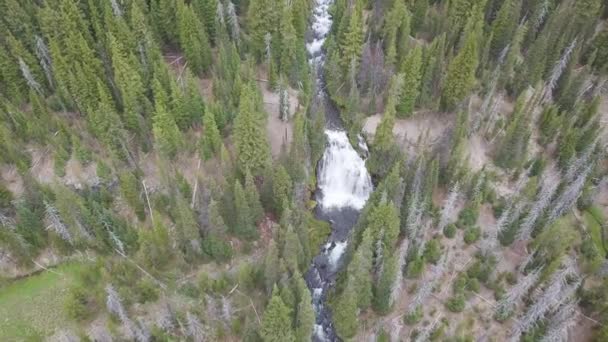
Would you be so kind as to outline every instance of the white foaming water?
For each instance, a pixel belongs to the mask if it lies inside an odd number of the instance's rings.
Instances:
[[[320,164],[318,179],[318,183],[322,193],[320,203],[323,208],[340,208],[351,207],[358,210],[362,209],[366,202],[372,190],[372,185],[371,178],[365,166],[365,162],[353,148],[350,143],[345,131],[326,130],[325,133],[327,137],[329,146],[326,148]]]
[[[327,341],[324,330],[323,331],[323,326],[319,324],[315,324],[314,327],[314,335],[321,341]]]
[[[313,13],[312,24],[312,30],[314,34],[314,38],[312,42],[305,44],[310,55],[314,57],[320,52],[322,47],[331,28],[333,21],[329,12],[329,6],[332,0],[317,0]]]
[[[334,247],[329,253],[328,256],[328,260],[333,271],[334,270],[335,270],[341,257],[344,253],[345,250],[347,246],[347,242],[345,241],[341,241],[343,242],[337,242]]]

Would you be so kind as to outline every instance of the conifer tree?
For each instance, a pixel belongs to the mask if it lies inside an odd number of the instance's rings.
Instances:
[[[507,127],[505,136],[500,145],[500,149],[497,155],[497,164],[507,168],[515,168],[521,165],[525,160],[530,133],[529,121],[525,112],[525,94],[522,94],[516,103],[515,108],[510,121]]]
[[[264,342],[294,342],[295,340],[294,332],[292,328],[291,310],[282,300],[278,289],[275,284],[272,296],[264,312],[260,328],[260,334]]]
[[[280,216],[286,208],[285,205],[289,205],[291,203],[292,199],[293,184],[291,179],[285,168],[281,165],[278,165],[275,169],[273,176],[272,183],[273,197],[275,205],[276,213]]]
[[[184,51],[185,57],[193,71],[200,75],[207,72],[211,64],[211,51],[209,41],[205,30],[201,22],[192,9],[190,5],[186,5],[180,0],[177,11],[178,16],[177,18],[179,30],[179,39],[180,45]]]
[[[371,304],[372,296],[372,284],[371,275],[373,259],[372,249],[372,245],[374,242],[373,232],[369,229],[364,232],[363,240],[357,248],[352,260],[348,266],[348,275],[355,290],[357,307],[361,309],[366,309]]]
[[[400,117],[407,117],[412,115],[414,107],[420,91],[421,68],[422,60],[422,51],[420,47],[415,47],[408,55],[403,62],[401,69],[402,74],[403,73],[404,77],[401,100],[397,106],[397,111]]]
[[[274,33],[274,25],[279,22],[279,14],[282,13],[277,11],[277,5],[268,0],[253,0],[249,3],[246,22],[246,27],[250,37],[250,47],[251,51],[258,61],[263,58],[265,50],[265,37],[267,33]]]
[[[258,222],[262,219],[264,215],[264,211],[262,205],[260,201],[260,197],[253,177],[250,172],[246,172],[245,177],[245,191],[250,210],[253,218],[254,222]]]
[[[301,342],[307,342],[311,340],[315,322],[315,315],[312,303],[311,294],[303,278],[298,271],[294,276],[296,284],[296,289],[299,299],[296,314],[296,341]]]
[[[161,153],[170,158],[174,157],[182,145],[182,140],[181,133],[173,118],[169,113],[164,102],[156,100],[156,104],[153,119],[153,132],[156,143]],[[158,87],[159,86],[158,81],[155,81]]]
[[[244,190],[240,182],[236,180],[234,185],[235,215],[236,220],[234,230],[236,234],[243,237],[247,237],[251,238],[256,236],[256,229],[255,224],[251,210]]]
[[[519,14],[521,9],[521,0],[505,0],[497,14],[496,18],[492,24],[492,40],[490,46],[490,55],[492,59],[497,59],[504,48],[511,43],[518,25]]]
[[[358,326],[358,322],[357,318],[358,314],[357,303],[357,299],[358,295],[356,286],[354,285],[355,281],[351,275],[349,275],[346,284],[346,288],[340,297],[333,311],[333,317],[337,333],[341,338],[346,339],[352,338],[356,334]]]
[[[262,125],[253,94],[250,87],[242,87],[238,115],[236,118],[234,128],[235,143],[237,154],[237,162],[240,169],[243,173],[248,170],[255,176],[261,175],[269,164],[270,160],[270,155],[268,143],[264,127]]]
[[[478,48],[479,20],[476,16],[472,16],[467,25],[465,40],[462,46],[455,57],[450,63],[448,67],[447,75],[442,97],[442,109],[447,110],[454,109],[456,105],[460,103],[470,92],[475,82],[475,73],[478,63]]]
[[[201,139],[201,152],[203,159],[207,160],[219,153],[222,143],[221,137],[216,123],[215,118],[211,110],[207,109],[204,114],[203,119],[203,135]]]
[[[217,27],[217,23],[216,16],[218,4],[218,0],[196,0],[192,2],[193,6],[204,25],[207,36],[211,42],[215,42],[218,28]]]
[[[349,9],[348,17],[342,20],[347,20],[347,24],[344,31],[343,31],[339,42],[341,54],[341,65],[343,70],[347,70],[354,59],[356,67],[357,66],[361,55],[363,43],[363,23],[361,3],[356,1]]]
[[[429,0],[414,0],[412,10],[411,31],[415,33],[421,29],[425,19],[429,4]]]
[[[274,239],[271,239],[269,243],[267,248],[263,266],[263,271],[266,288],[267,293],[271,293],[271,291],[279,279],[279,252]]]

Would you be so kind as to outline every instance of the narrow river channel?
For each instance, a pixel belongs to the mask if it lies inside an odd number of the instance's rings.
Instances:
[[[324,89],[323,70],[325,55],[323,44],[330,30],[333,20],[328,12],[333,0],[316,0],[310,31],[310,40],[307,44],[311,67],[316,69],[318,96],[317,101],[322,104],[327,121],[326,126],[327,145],[322,158],[317,167],[317,187],[316,198],[318,205],[316,209],[317,218],[328,221],[333,228],[326,243],[313,261],[305,276],[307,284],[311,291],[316,318],[313,341],[340,341],[335,332],[330,309],[326,304],[327,292],[334,286],[336,275],[341,269],[341,258],[347,246],[350,233],[373,188],[370,176],[365,166],[365,161],[351,145],[341,122],[335,105],[330,101]],[[360,148],[367,149],[364,141],[360,138]]]

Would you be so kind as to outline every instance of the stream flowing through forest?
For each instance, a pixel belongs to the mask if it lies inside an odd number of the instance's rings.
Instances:
[[[305,276],[306,282],[312,294],[316,320],[313,341],[340,341],[335,332],[330,310],[326,304],[327,293],[335,284],[336,275],[341,268],[341,258],[346,249],[350,232],[355,223],[373,188],[370,176],[365,166],[365,161],[351,145],[340,119],[337,109],[326,93],[323,75],[323,64],[325,60],[324,42],[330,30],[333,21],[328,11],[333,0],[317,0],[315,4],[307,49],[309,54],[311,67],[317,71],[317,100],[321,104],[326,116],[326,130],[327,144],[323,155],[317,167],[317,187],[316,198],[318,205],[315,213],[317,218],[330,222],[332,229],[329,238],[315,257]],[[360,146],[364,151],[367,147],[361,138]]]

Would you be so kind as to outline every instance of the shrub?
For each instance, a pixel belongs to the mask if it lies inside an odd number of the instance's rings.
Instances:
[[[450,239],[454,237],[456,232],[456,226],[452,223],[447,225],[446,225],[443,230],[443,234],[448,238],[450,238]]]
[[[67,297],[64,304],[65,310],[68,316],[73,319],[78,320],[84,320],[88,318],[92,315],[92,310],[94,307],[91,302],[89,295],[84,287],[79,286],[75,286],[70,289]]]
[[[409,313],[407,313],[404,317],[404,323],[410,325],[412,325],[417,323],[422,319],[423,315],[422,307],[418,306],[413,312]]]
[[[463,311],[465,307],[465,300],[464,295],[457,295],[447,300],[449,301],[446,302],[446,306],[451,312],[458,313]]]
[[[481,231],[479,227],[475,226],[476,227],[470,227],[466,229],[464,236],[464,241],[466,244],[470,244],[476,242],[479,238],[481,234]]]
[[[435,264],[438,262],[441,257],[441,246],[438,240],[436,239],[431,239],[427,244],[424,251],[423,255],[426,261]]]
[[[407,266],[407,277],[410,278],[417,278],[420,276],[424,269],[424,258],[420,257],[416,257],[416,258],[410,261]]]

